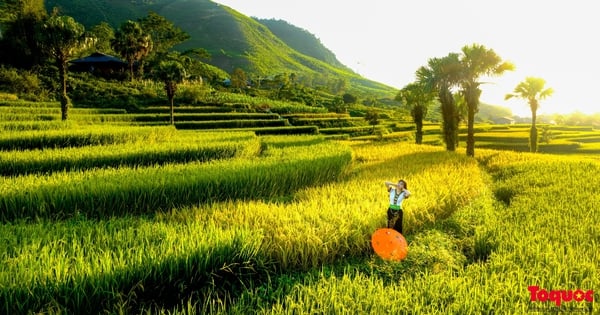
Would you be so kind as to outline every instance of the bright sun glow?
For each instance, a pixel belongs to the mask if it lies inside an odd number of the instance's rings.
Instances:
[[[515,64],[516,71],[484,81],[491,82],[483,86],[481,102],[508,107],[517,115],[527,116],[531,113],[526,102],[520,99],[504,100],[504,95],[513,91],[514,87],[528,76],[540,77],[546,80],[546,86],[555,89],[553,96],[541,101],[538,114],[582,112],[588,114],[600,112],[600,95],[597,91],[600,85],[600,80],[596,71],[600,70],[600,46],[596,42],[600,21],[596,16],[595,2],[591,1],[508,0],[504,1],[457,0],[453,1],[437,0],[408,1],[402,0],[307,0],[303,1],[281,0],[217,0],[216,2],[230,7],[250,17],[281,19],[312,33],[346,65],[367,78],[399,88],[415,80],[415,71],[421,66],[426,65],[429,58],[446,56],[449,52],[459,52],[463,46],[477,43],[494,50],[500,57]]]

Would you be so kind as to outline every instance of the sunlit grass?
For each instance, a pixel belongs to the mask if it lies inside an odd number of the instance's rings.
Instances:
[[[6,182],[1,191],[3,205],[20,204],[10,211],[12,218],[0,226],[0,301],[0,308],[7,313],[22,312],[68,313],[103,310],[109,313],[196,314],[252,313],[267,314],[359,313],[376,314],[461,314],[526,313],[531,306],[553,307],[551,303],[537,304],[529,301],[528,285],[537,285],[550,289],[595,289],[600,287],[599,220],[600,199],[594,192],[599,185],[597,162],[576,157],[476,149],[476,158],[467,158],[461,151],[447,153],[442,146],[422,146],[400,142],[328,141],[321,136],[259,136],[263,153],[252,158],[117,170],[110,169],[24,177],[18,182]],[[386,224],[387,194],[383,181],[405,179],[413,195],[405,201],[405,235],[409,243],[409,256],[401,263],[386,262],[373,255],[370,245],[370,233]],[[82,199],[94,215],[88,218],[85,211],[66,220],[53,221],[40,214],[38,221],[24,222],[23,217],[50,206],[68,212],[79,207],[75,197]],[[569,302],[590,312],[597,304]],[[195,132],[175,133],[172,139],[194,137]]]
[[[0,135],[0,150],[24,150],[54,148],[81,147],[82,146],[125,143],[129,143],[139,141],[145,141],[166,140],[175,136],[176,129],[171,126],[165,127],[142,127],[120,126],[93,125],[81,127],[69,128],[55,130],[17,130],[3,131]]]
[[[134,138],[129,141],[122,143],[64,148],[37,149],[31,150],[17,150],[0,152],[0,175],[9,176],[14,176],[38,173],[48,173],[64,171],[85,170],[96,168],[121,167],[136,167],[172,163],[181,163],[199,161],[204,162],[212,160],[240,157],[253,157],[259,154],[261,147],[259,139],[251,132],[228,133],[224,132],[214,133],[194,133],[178,132],[177,135],[171,134],[164,137],[143,137],[139,139]]]

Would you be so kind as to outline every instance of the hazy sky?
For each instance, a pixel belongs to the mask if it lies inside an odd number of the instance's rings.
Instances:
[[[555,90],[554,96],[542,101],[538,113],[600,112],[600,21],[594,0],[559,1],[539,0],[510,0],[498,1],[476,0],[302,0],[215,0],[250,17],[282,19],[313,34],[346,65],[365,77],[399,88],[415,80],[415,71],[433,57],[443,57],[452,52],[459,52],[463,46],[478,43],[492,49],[502,58],[515,64],[517,70],[487,81],[491,83],[483,86],[482,102],[509,107],[519,116],[531,115],[526,101],[518,99],[504,102],[504,95],[513,91],[514,87],[528,76],[541,77]]]

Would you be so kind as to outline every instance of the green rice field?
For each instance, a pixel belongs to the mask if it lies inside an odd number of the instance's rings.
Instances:
[[[167,126],[141,126],[76,120],[67,122],[8,119],[0,123],[0,290],[0,314],[513,314],[600,313],[600,196],[594,192],[600,187],[599,132],[591,128],[552,126],[548,143],[541,142],[539,153],[527,153],[528,126],[478,125],[475,158],[465,157],[462,139],[456,152],[446,152],[439,142],[439,126],[427,126],[424,145],[413,144],[411,130],[395,131],[403,136],[338,140],[325,135],[262,135],[252,130],[185,130]],[[409,245],[408,257],[400,262],[385,261],[374,254],[370,242],[371,233],[386,225],[387,193],[383,181],[405,179],[413,196],[404,202],[404,233]],[[83,115],[103,115],[92,110]]]

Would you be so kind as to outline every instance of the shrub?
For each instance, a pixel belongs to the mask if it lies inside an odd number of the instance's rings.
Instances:
[[[73,102],[80,106],[86,107],[109,108],[121,108],[132,111],[142,106],[157,105],[166,102],[164,98],[160,96],[161,91],[158,85],[151,82],[143,82],[129,83],[114,81],[108,81],[90,76],[80,75],[72,79],[72,89],[69,93]]]
[[[44,101],[49,100],[49,91],[44,88],[42,82],[35,73],[28,71],[21,71],[11,68],[7,68],[1,65],[0,70],[0,89],[13,94],[27,100],[40,101]],[[14,96],[8,100],[15,100]]]
[[[8,93],[0,92],[0,100],[3,101],[14,101],[18,99],[17,95],[12,93]]]
[[[184,84],[180,86],[178,91],[176,95],[176,102],[180,102],[182,103],[195,105],[196,104],[202,104],[203,102],[211,92],[210,88],[200,84],[190,85],[192,84]]]

